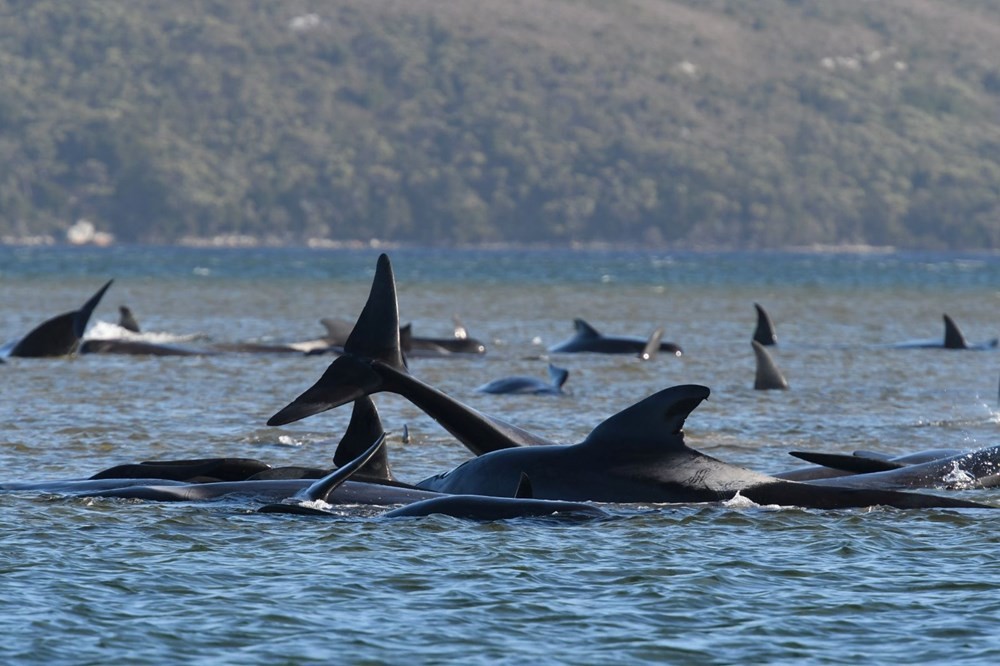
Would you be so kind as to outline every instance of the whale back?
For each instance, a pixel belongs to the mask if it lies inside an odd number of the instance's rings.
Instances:
[[[76,351],[85,331],[92,313],[114,280],[109,280],[78,310],[58,315],[44,322],[25,335],[11,350],[10,355],[17,357],[49,357],[70,355]]]

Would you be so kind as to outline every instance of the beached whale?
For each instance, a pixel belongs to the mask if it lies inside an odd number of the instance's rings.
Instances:
[[[933,340],[901,342],[891,346],[895,348],[930,348],[956,350],[985,350],[996,349],[1000,343],[1000,339],[995,338],[979,343],[971,344],[967,342],[965,337],[957,325],[948,314],[944,314],[943,318],[945,330],[943,341]]]
[[[776,475],[787,479],[794,478],[818,485],[835,484],[842,487],[903,490],[929,488],[956,489],[991,488],[1000,486],[1000,446],[992,446],[970,451],[957,451],[953,449],[940,449],[893,457],[887,457],[867,452],[858,452],[852,455],[793,451],[791,455],[819,466],[815,468],[805,468]]]
[[[901,508],[927,508],[932,507],[983,508],[987,506],[955,498],[885,490],[809,484],[783,480],[715,459],[686,446],[682,427],[689,414],[709,395],[709,388],[697,385],[684,385],[663,389],[604,421],[580,444],[527,447],[500,450],[478,456],[449,471],[418,482],[417,487],[450,494],[505,495],[523,473],[530,479],[535,497],[558,500],[641,503],[725,501],[738,495],[763,505],[777,505],[829,509],[883,505]]]
[[[648,358],[652,356],[651,351],[661,351],[677,356],[682,356],[682,350],[680,346],[674,343],[660,341],[663,331],[659,327],[653,334],[657,343],[649,350],[651,338],[644,338],[628,336],[611,336],[602,334],[581,318],[576,318],[574,322],[575,333],[571,338],[549,347],[549,351],[553,353],[578,353],[585,352],[609,354],[627,354],[644,355]]]
[[[550,363],[548,367],[549,378],[548,382],[533,376],[518,375],[505,377],[493,380],[478,387],[475,391],[492,394],[558,395],[563,393],[562,388],[568,378],[569,372]]]
[[[66,356],[75,353],[78,349],[92,313],[114,280],[109,280],[89,299],[79,309],[59,315],[47,320],[33,329],[10,347],[9,356],[34,358]]]

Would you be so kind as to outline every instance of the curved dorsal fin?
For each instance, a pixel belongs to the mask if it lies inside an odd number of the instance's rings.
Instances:
[[[551,363],[548,366],[548,371],[552,384],[559,389],[564,385],[569,375],[569,371],[563,368],[558,367]]]
[[[762,345],[767,346],[775,345],[777,342],[777,338],[772,321],[769,315],[763,307],[757,303],[753,303],[757,313],[757,323],[753,338],[757,342]]]
[[[789,388],[788,383],[784,376],[777,367],[770,355],[763,345],[756,340],[751,341],[756,360],[756,370],[754,386],[754,390],[769,390],[774,389],[781,390],[785,390]]]
[[[130,308],[122,304],[119,308],[119,326],[124,329],[132,332],[139,333],[140,329],[139,325]]]
[[[520,499],[534,499],[534,494],[530,479],[527,474],[522,471],[520,475],[518,485],[515,492],[514,497]]]
[[[348,426],[339,443],[333,458],[334,464],[339,468],[347,465],[364,453],[371,442],[384,434],[384,430],[374,403],[367,395],[354,400],[352,415]],[[387,447],[382,447],[357,473],[367,477],[390,481],[394,480],[388,461]]]
[[[662,390],[619,412],[599,424],[579,446],[595,450],[602,449],[613,455],[624,459],[633,458],[640,460],[657,453],[684,448],[683,427],[686,417],[711,393],[708,387],[693,384],[675,386]]]
[[[581,318],[576,318],[574,321],[574,329],[579,337],[594,338],[598,338],[602,336],[597,330],[584,320]]]
[[[949,315],[945,314],[943,316],[945,331],[943,347],[947,349],[967,349],[967,343],[961,331]]]

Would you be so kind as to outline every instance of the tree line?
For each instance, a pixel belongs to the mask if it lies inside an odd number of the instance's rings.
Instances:
[[[55,235],[84,218],[124,242],[159,243],[236,234],[283,243],[380,239],[413,244],[584,243],[743,247],[861,244],[927,248],[1000,248],[1000,67],[992,37],[1000,30],[1000,6],[987,0],[954,2],[779,0],[632,0],[619,3],[549,0],[530,9],[502,0],[456,3],[445,0],[347,2],[186,0],[110,3],[97,0],[0,0],[0,236]]]

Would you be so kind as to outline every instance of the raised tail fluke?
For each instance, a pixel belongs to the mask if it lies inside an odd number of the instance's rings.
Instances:
[[[400,339],[398,306],[395,281],[391,264],[387,255],[383,253],[379,257],[368,300],[344,346],[344,352],[373,360],[379,360],[398,368],[406,367],[401,348]]]
[[[273,426],[284,425],[336,407],[381,390],[383,385],[382,377],[371,366],[377,361],[405,373],[406,366],[400,345],[399,321],[395,282],[388,255],[382,254],[379,258],[368,299],[357,322],[344,344],[343,354],[334,360],[316,383],[268,420],[267,424]]]

